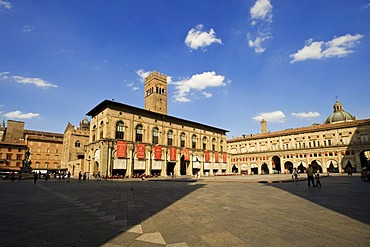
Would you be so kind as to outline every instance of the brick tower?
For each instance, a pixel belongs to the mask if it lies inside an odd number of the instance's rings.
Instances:
[[[159,72],[153,71],[150,75],[145,78],[145,84],[144,89],[145,87],[144,104],[144,108],[147,110],[167,115],[167,76]]]

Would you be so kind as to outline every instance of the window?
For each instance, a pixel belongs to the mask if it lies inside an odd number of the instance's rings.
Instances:
[[[205,137],[203,137],[202,142],[203,149],[206,150],[207,147],[206,142],[207,142],[207,138]]]
[[[185,147],[185,133],[181,133],[180,140],[180,145],[181,147]]]
[[[75,147],[79,148],[80,146],[80,141],[76,141],[75,143]]]
[[[122,139],[120,140],[124,139],[124,125],[122,121],[118,121],[116,124],[116,131],[115,138],[118,139]]]
[[[154,144],[158,144],[158,128],[154,127],[156,128],[153,128],[152,135],[152,143]]]
[[[22,154],[17,154],[17,160],[22,160]]]
[[[12,154],[6,154],[6,158],[7,160],[11,160],[12,158]]]
[[[143,132],[142,125],[137,125],[136,128],[136,141],[142,142],[142,134]]]
[[[171,130],[168,131],[168,137],[167,135],[168,141],[167,139],[168,146],[172,146],[173,144],[173,131]]]
[[[196,148],[196,139],[197,139],[195,134],[194,136],[193,134],[192,139],[192,148]]]
[[[215,151],[215,145],[216,141],[214,137],[212,140],[212,151]]]
[[[223,140],[221,140],[220,143],[220,151],[223,152]]]

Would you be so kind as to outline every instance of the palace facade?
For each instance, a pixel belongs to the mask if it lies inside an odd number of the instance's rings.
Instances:
[[[103,176],[131,177],[148,176],[193,175],[197,174],[208,175],[228,172],[226,130],[195,122],[167,115],[167,76],[158,72],[154,71],[145,80],[144,109],[139,108],[109,100],[105,100],[89,111],[87,115],[91,117],[89,141],[85,146],[85,171],[91,175],[99,172]]]
[[[343,172],[348,170],[359,171],[364,167],[369,166],[370,136],[370,119],[358,120],[349,113],[344,110],[342,104],[337,100],[334,105],[334,111],[326,120],[323,124],[314,124],[311,126],[273,132],[267,132],[266,123],[265,119],[261,121],[261,134],[256,134],[246,135],[228,140],[228,151],[230,160],[231,170],[236,173],[247,174],[286,173],[291,173],[293,168],[297,168],[300,172],[304,172],[308,165],[312,165],[318,172]]]
[[[63,134],[49,132],[29,130],[24,129],[24,122],[11,120],[7,120],[7,127],[3,121],[0,127],[0,170],[5,171],[20,171],[26,153],[29,149],[30,153],[29,159],[31,162],[31,166],[33,170],[45,170],[52,171],[61,169],[61,162],[63,138]]]

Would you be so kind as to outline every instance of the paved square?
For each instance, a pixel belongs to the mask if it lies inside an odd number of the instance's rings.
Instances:
[[[349,177],[343,176],[321,178],[323,187],[308,188],[307,181],[274,183],[258,183],[257,180],[267,178],[278,181],[281,175],[270,175],[270,177],[255,176],[253,181],[249,178],[206,178],[198,180],[188,179],[140,181],[129,180],[121,181],[83,181],[59,182],[38,180],[36,184],[31,181],[19,181],[1,180],[0,240],[2,246],[232,246],[370,246],[370,182],[362,182],[358,176]]]

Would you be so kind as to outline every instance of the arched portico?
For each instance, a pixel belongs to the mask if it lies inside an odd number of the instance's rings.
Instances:
[[[323,171],[321,162],[317,160],[313,160],[311,163],[312,169],[313,167],[314,172],[322,173]]]
[[[327,172],[334,173],[339,173],[339,169],[338,162],[336,160],[332,159],[330,161],[329,159],[326,163]]]
[[[280,157],[278,156],[273,156],[272,159],[272,170],[277,173],[281,173],[281,164]]]
[[[287,161],[284,163],[284,167],[285,173],[292,173],[293,169],[293,163],[291,161]]]

